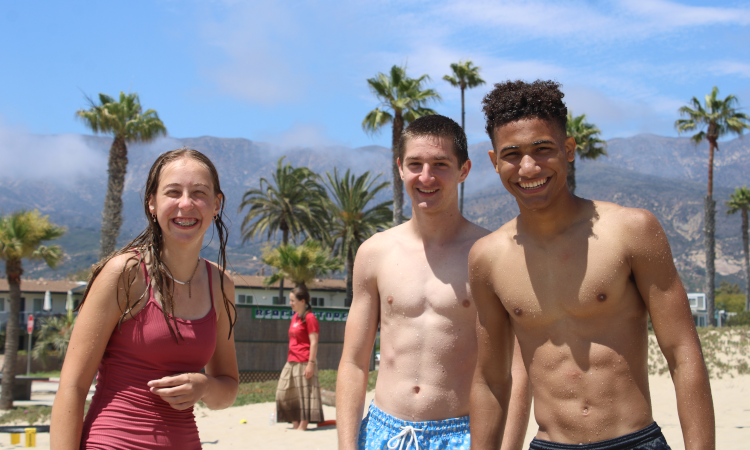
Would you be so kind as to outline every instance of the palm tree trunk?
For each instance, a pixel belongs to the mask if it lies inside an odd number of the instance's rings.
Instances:
[[[110,149],[108,165],[108,183],[102,215],[102,221],[100,241],[101,247],[99,257],[101,259],[105,258],[115,250],[117,240],[123,220],[122,215],[123,206],[122,197],[126,172],[128,161],[126,144],[124,138],[116,136]]]
[[[706,304],[709,322],[712,326],[716,326],[716,320],[714,316],[715,284],[715,210],[716,202],[710,196],[706,196],[704,205],[705,211],[705,244],[706,266]]]
[[[284,246],[288,245],[288,241],[289,233],[288,227],[285,221],[282,218],[282,222],[279,227],[282,229],[283,237],[282,241]],[[278,293],[279,303],[277,304],[285,304],[284,291],[284,278],[282,277],[279,283],[279,295]]]
[[[393,119],[392,142],[392,154],[393,194],[394,203],[393,216],[393,221],[395,227],[403,222],[403,181],[401,178],[398,165],[398,145],[404,126],[404,121],[400,111],[396,111]]]
[[[750,237],[748,234],[748,209],[742,209],[741,213],[742,215],[742,235],[745,267],[746,285],[746,296],[745,311],[750,311]]]
[[[716,319],[714,316],[715,284],[715,203],[712,197],[713,189],[713,168],[714,154],[716,143],[715,138],[708,137],[709,143],[708,184],[708,194],[705,200],[705,238],[706,270],[706,289],[707,309],[709,322],[712,326],[716,326]],[[709,135],[712,133],[709,128]]]
[[[345,306],[350,307],[352,303],[353,295],[353,274],[354,256],[351,245],[347,251],[346,268],[346,293]]]
[[[10,308],[6,328],[6,336],[4,360],[3,375],[1,387],[3,392],[0,395],[0,409],[7,410],[13,408],[13,393],[15,381],[17,356],[19,341],[19,316],[21,297],[21,291],[20,286],[22,271],[21,260],[10,259],[6,261],[6,268],[7,278],[9,285]]]
[[[462,129],[465,133],[465,117],[464,94],[464,90],[465,90],[463,86],[461,86],[461,116],[462,124],[461,122]],[[461,183],[460,194],[460,213],[463,214],[464,197],[464,193],[465,181]]]
[[[575,194],[576,186],[576,177],[575,173],[576,171],[575,164],[575,160],[573,161],[567,161],[567,184],[571,193],[571,194]]]

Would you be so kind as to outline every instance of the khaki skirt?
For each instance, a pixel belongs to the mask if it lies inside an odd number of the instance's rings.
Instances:
[[[318,376],[317,364],[314,368],[313,376],[309,379],[304,378],[304,373],[307,363],[292,362],[288,361],[285,365],[281,374],[276,394],[277,416],[277,422],[292,422],[307,421],[311,423],[319,423],[324,421]]]

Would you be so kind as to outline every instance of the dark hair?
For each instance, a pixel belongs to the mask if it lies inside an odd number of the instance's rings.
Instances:
[[[456,154],[460,169],[469,158],[468,152],[467,139],[464,130],[453,120],[447,117],[439,115],[428,115],[417,119],[411,122],[402,133],[398,145],[398,156],[402,165],[405,152],[405,148],[407,143],[410,139],[427,136],[448,138],[452,140],[455,154]]]
[[[492,91],[485,96],[482,102],[486,121],[486,131],[494,146],[494,130],[500,126],[527,118],[537,118],[549,121],[558,127],[559,131],[564,135],[566,134],[567,108],[562,100],[564,95],[560,90],[561,84],[553,81],[547,81],[537,80],[531,83],[518,80],[497,83]]]
[[[304,301],[306,305],[306,309],[302,314],[298,314],[300,321],[304,323],[305,322],[305,318],[308,312],[312,312],[312,307],[310,304],[310,296],[308,291],[305,286],[298,286],[292,289],[291,293],[294,294],[298,301]]]
[[[149,200],[156,194],[162,170],[167,164],[185,158],[190,158],[205,166],[210,173],[213,185],[214,194],[220,198],[220,209],[213,222],[218,236],[219,244],[218,265],[220,273],[220,285],[225,307],[230,325],[229,334],[230,338],[236,319],[236,309],[227,297],[224,288],[224,278],[226,263],[226,246],[228,229],[223,220],[225,197],[220,187],[218,172],[210,159],[200,152],[186,148],[182,148],[161,154],[153,164],[149,172],[145,187],[143,201],[148,227],[129,243],[92,266],[92,271],[78,310],[82,307],[95,280],[107,263],[114,257],[125,254],[130,254],[124,265],[120,276],[120,280],[125,290],[126,304],[118,323],[118,328],[128,314],[132,315],[132,311],[148,293],[148,289],[134,302],[130,304],[130,288],[134,283],[142,261],[148,256],[147,260],[152,267],[150,272],[153,282],[161,294],[161,305],[163,314],[171,333],[175,339],[182,338],[174,313],[173,286],[170,269],[161,261],[161,252],[163,243],[162,232],[159,223],[151,220],[151,212],[149,208]]]

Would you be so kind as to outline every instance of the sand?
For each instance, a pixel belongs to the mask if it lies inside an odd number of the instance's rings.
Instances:
[[[275,410],[275,403],[262,403],[216,411],[200,408],[196,410],[196,417],[204,450],[239,449],[298,450],[337,449],[337,439],[335,427],[317,429],[313,424],[307,432],[291,430],[289,424],[280,423],[269,424],[269,418]],[[717,422],[717,450],[742,450],[750,448],[750,374],[711,380]],[[649,379],[651,388],[654,418],[662,428],[664,434],[673,450],[685,450],[677,414],[674,389],[671,379],[667,376],[652,375]],[[23,448],[24,440],[22,435],[20,445],[10,446],[10,435],[0,433],[0,448]],[[528,444],[535,434],[537,426],[532,416],[526,436],[524,449],[528,449]],[[37,449],[49,449],[49,433],[37,435]],[[335,408],[324,406],[325,419],[335,419]],[[374,396],[372,391],[368,394],[367,403]],[[244,419],[246,424],[239,423]]]

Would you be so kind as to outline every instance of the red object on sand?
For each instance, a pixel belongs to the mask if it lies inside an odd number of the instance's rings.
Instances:
[[[318,428],[330,426],[335,426],[336,424],[336,420],[326,420],[328,421],[321,422],[317,424],[317,426]]]

